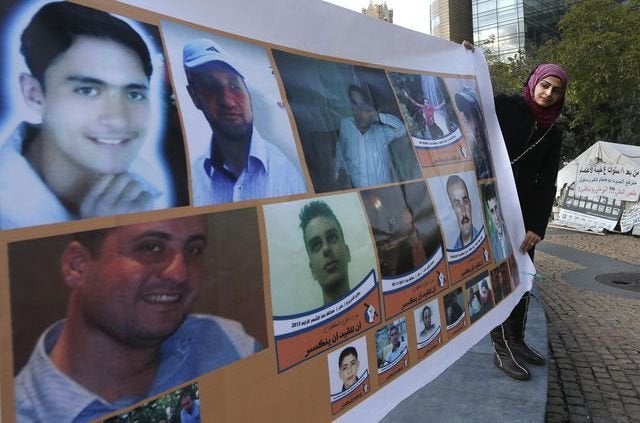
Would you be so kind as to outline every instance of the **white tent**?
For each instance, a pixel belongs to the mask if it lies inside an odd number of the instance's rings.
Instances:
[[[627,232],[632,230],[634,234],[640,235],[640,146],[629,145],[598,141],[559,171],[557,181],[556,204],[553,224],[579,229],[597,231],[618,229],[622,232]]]

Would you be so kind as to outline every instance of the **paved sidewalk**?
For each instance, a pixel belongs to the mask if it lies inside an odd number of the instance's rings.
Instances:
[[[546,352],[548,343],[548,366],[538,367],[530,366],[534,376],[531,381],[522,382],[509,379],[493,366],[490,341],[487,336],[435,380],[402,402],[383,419],[384,423],[429,421],[446,422],[486,422],[609,423],[640,422],[640,293],[606,286],[595,281],[595,276],[603,273],[640,272],[640,238],[628,235],[608,234],[604,236],[551,228],[536,252],[537,283],[534,289],[541,301],[531,301],[526,339],[537,349]]]
[[[543,278],[537,283],[546,309],[550,352],[548,395],[546,417],[548,422],[640,422],[640,302],[638,293],[604,286],[593,280],[598,273],[629,272],[640,272],[640,239],[629,235],[608,234],[604,236],[552,229],[536,253],[537,271]]]

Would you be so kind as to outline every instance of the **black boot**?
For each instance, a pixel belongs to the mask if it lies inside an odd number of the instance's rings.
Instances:
[[[524,339],[524,335],[526,324],[529,301],[530,296],[528,291],[523,296],[510,315],[508,319],[510,331],[507,338],[507,342],[511,350],[519,361],[524,361],[536,365],[545,365],[545,357],[526,343]]]
[[[505,372],[509,376],[515,379],[522,380],[528,380],[531,376],[526,366],[518,361],[511,350],[507,341],[509,330],[505,321],[505,324],[499,325],[490,332],[491,339],[495,350],[494,364]]]

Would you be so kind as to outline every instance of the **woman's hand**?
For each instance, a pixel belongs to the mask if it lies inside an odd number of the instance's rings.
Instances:
[[[524,254],[525,253],[535,246],[539,241],[540,243],[541,238],[539,235],[532,231],[528,230],[526,233],[525,238],[522,243],[520,247],[520,252]]]

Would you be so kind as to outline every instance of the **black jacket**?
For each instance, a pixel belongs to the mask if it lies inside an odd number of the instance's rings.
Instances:
[[[544,237],[556,190],[555,188],[560,158],[562,135],[561,131],[554,126],[546,135],[543,140],[525,154],[512,165],[515,181],[526,229]],[[508,96],[502,94],[495,97],[496,112],[511,162],[515,159],[529,147],[541,138],[546,130],[535,125],[535,120],[521,95]]]

